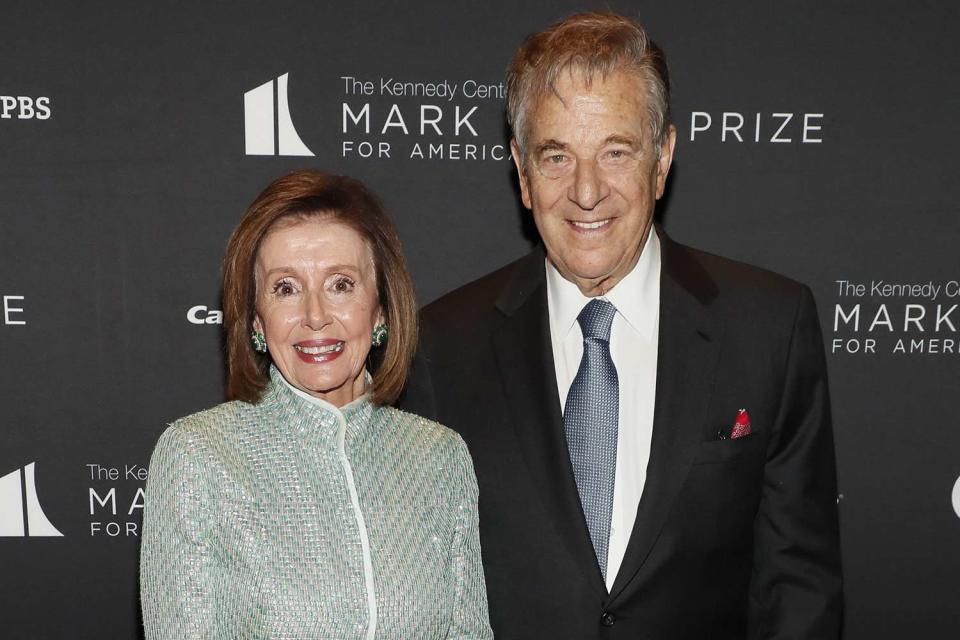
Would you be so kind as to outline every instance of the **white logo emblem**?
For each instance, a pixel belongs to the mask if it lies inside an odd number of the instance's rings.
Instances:
[[[960,517],[960,478],[959,476],[953,488],[952,499],[953,507],[958,517]]]
[[[38,500],[34,475],[35,463],[31,463],[0,478],[0,537],[63,537],[62,533],[50,522],[44,513]]]
[[[276,79],[276,83],[272,80],[244,93],[245,146],[247,155],[314,156],[313,152],[303,143],[292,122],[288,102],[288,74],[283,74]],[[274,109],[276,95],[276,114]]]

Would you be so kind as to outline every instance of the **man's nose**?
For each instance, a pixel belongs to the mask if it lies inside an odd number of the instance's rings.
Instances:
[[[593,210],[606,196],[608,191],[606,183],[602,179],[595,162],[588,160],[577,161],[568,197],[580,207],[585,210]]]
[[[304,314],[304,323],[307,328],[316,331],[320,330],[330,323],[330,315],[328,306],[323,298],[321,293],[312,293],[306,296]]]

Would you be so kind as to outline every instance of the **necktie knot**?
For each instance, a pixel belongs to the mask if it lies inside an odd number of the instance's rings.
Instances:
[[[577,320],[580,326],[584,339],[591,338],[597,338],[609,342],[612,323],[617,310],[609,301],[598,298],[594,298],[585,306],[578,316]]]

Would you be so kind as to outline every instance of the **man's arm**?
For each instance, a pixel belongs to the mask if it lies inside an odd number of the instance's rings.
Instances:
[[[802,287],[787,358],[781,404],[769,445],[763,480],[763,493],[754,526],[754,556],[749,609],[750,639],[835,639],[839,637],[842,621],[842,587],[834,448],[826,367],[822,337],[813,297],[808,288]]]
[[[436,403],[433,388],[428,356],[427,342],[429,338],[426,324],[421,315],[421,331],[419,344],[405,389],[397,403],[399,407],[405,411],[434,420],[438,420]]]

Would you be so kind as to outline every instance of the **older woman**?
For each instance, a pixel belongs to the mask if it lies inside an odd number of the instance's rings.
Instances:
[[[477,487],[471,460],[462,439],[443,426],[389,407],[403,388],[415,347],[417,325],[413,291],[396,231],[375,196],[356,180],[304,170],[276,180],[253,202],[230,239],[224,263],[224,314],[228,333],[229,402],[174,422],[160,438],[150,465],[141,554],[142,605],[147,638],[424,638],[490,638],[477,524]]]

